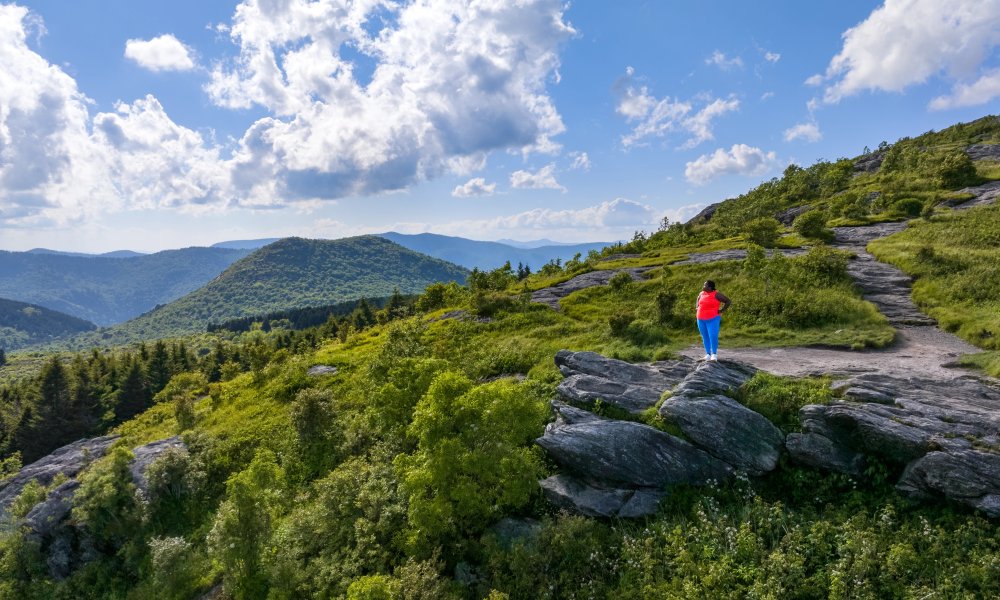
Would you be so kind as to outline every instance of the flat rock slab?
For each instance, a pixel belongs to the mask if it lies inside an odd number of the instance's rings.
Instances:
[[[601,482],[608,487],[623,487],[630,488],[647,487],[660,488],[674,484],[705,484],[711,480],[720,481],[726,479],[731,473],[729,466],[685,441],[649,426],[629,421],[597,420],[548,428],[544,435],[536,441],[559,465],[588,480]]]
[[[655,267],[637,267],[622,269],[593,271],[579,275],[557,285],[534,291],[531,296],[531,301],[537,303],[544,304],[558,310],[561,299],[575,292],[592,287],[607,285],[612,277],[620,272],[627,272],[635,282],[642,280],[642,275]]]
[[[680,428],[687,440],[735,468],[753,475],[759,475],[772,471],[777,465],[784,446],[784,434],[766,418],[723,394],[697,397],[680,396],[666,400],[660,408],[660,414],[667,420]]]
[[[655,488],[628,489],[624,488],[604,488],[588,484],[577,478],[563,474],[557,474],[539,482],[545,496],[552,504],[579,514],[595,517],[637,518],[654,514],[660,502],[667,493]]]
[[[338,371],[337,367],[326,365],[314,365],[307,370],[306,375],[313,377],[317,377],[336,374]]]
[[[1000,144],[973,144],[964,149],[965,153],[973,160],[1000,160]]]
[[[48,486],[56,476],[61,475],[71,478],[75,476],[93,461],[103,456],[118,436],[104,436],[96,438],[80,440],[62,447],[30,464],[23,467],[17,474],[0,484],[0,517],[4,514],[9,506],[29,482],[35,481],[44,486]]]
[[[948,206],[951,206],[957,210],[962,210],[980,206],[993,204],[1000,195],[1000,181],[994,181],[978,186],[963,188],[958,193],[974,195],[971,199],[942,203]]]
[[[904,220],[899,222],[887,222],[861,226],[855,226],[835,227],[832,229],[834,233],[834,244],[842,246],[866,246],[869,242],[901,231],[907,227],[907,223]]]
[[[566,377],[558,386],[557,393],[568,400],[589,406],[599,400],[637,414],[655,405],[665,391],[682,381],[695,367],[694,362],[686,359],[645,364],[634,364],[608,358],[593,352],[574,352],[562,350],[556,354],[555,363]]]
[[[682,260],[671,263],[671,266],[698,264],[704,264],[721,261],[732,260],[741,260],[745,259],[747,255],[747,251],[743,249],[731,249],[710,252],[689,254],[687,258]],[[794,249],[768,250],[767,256],[773,256],[774,252],[779,252],[788,258],[805,254],[809,250],[801,248]]]

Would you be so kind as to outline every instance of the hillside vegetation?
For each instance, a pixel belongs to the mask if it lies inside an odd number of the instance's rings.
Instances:
[[[872,462],[862,478],[832,475],[788,464],[769,475],[703,488],[674,487],[655,516],[639,521],[600,520],[558,512],[542,498],[537,481],[554,470],[535,441],[551,418],[550,402],[562,377],[552,361],[557,349],[590,350],[633,361],[666,358],[698,341],[691,306],[703,280],[710,277],[735,301],[723,324],[723,346],[816,344],[845,347],[881,346],[891,342],[894,330],[849,282],[846,255],[821,245],[832,223],[900,218],[906,206],[895,203],[920,192],[922,212],[970,180],[981,181],[991,172],[961,167],[961,182],[941,175],[955,148],[995,136],[999,124],[994,118],[915,141],[914,170],[853,171],[824,187],[824,173],[842,161],[786,171],[786,175],[718,207],[715,217],[688,225],[666,224],[662,230],[604,251],[606,255],[630,251],[642,256],[602,261],[597,256],[546,266],[532,276],[506,268],[469,274],[467,286],[433,282],[411,303],[399,298],[378,311],[358,305],[352,314],[304,331],[251,330],[203,352],[169,346],[133,348],[111,360],[97,352],[69,359],[71,374],[99,372],[105,412],[133,415],[132,390],[146,390],[137,416],[96,422],[91,434],[111,428],[122,436],[116,448],[82,474],[70,519],[87,537],[87,561],[62,582],[50,578],[43,548],[15,526],[0,531],[0,598],[196,598],[211,592],[234,598],[460,599],[613,598],[983,598],[1000,596],[1000,527],[978,514],[944,503],[916,505],[895,494],[893,467]],[[832,397],[826,382],[760,376],[741,388],[738,398],[782,424],[793,423],[799,405]],[[897,238],[944,247],[949,237],[928,232],[967,217],[968,270],[989,250],[983,209],[952,217],[941,210]],[[559,311],[529,302],[528,292],[592,269],[653,266],[639,282],[626,275],[565,297]],[[41,390],[62,401],[86,386],[53,375],[55,360],[34,380],[0,388],[0,396],[56,419]],[[128,466],[133,447],[180,433],[189,450],[169,452],[149,469],[149,489],[138,497]],[[211,304],[252,287],[251,271],[282,279],[268,260],[245,272],[242,263],[262,260],[256,253],[214,281],[240,281],[202,299]],[[748,258],[703,265],[673,264],[694,251],[748,247]],[[323,244],[293,239],[277,243],[278,257],[334,253]],[[820,214],[789,228],[769,221],[778,211],[809,204]],[[35,485],[11,506],[18,518],[50,491]],[[767,257],[761,246],[816,246],[797,258]],[[859,213],[837,212],[838,197],[857,192]],[[655,414],[630,417],[669,430]],[[992,285],[980,285],[983,301],[997,301]],[[316,364],[337,368],[318,376],[307,373]],[[14,471],[18,457],[4,455],[6,472]],[[941,294],[943,307],[968,299]],[[380,239],[398,257],[408,252]]]
[[[0,251],[0,296],[43,306],[104,326],[122,322],[182,296],[202,286],[239,258],[247,255],[250,251],[207,248],[187,248],[134,257],[73,256],[58,254]]]
[[[94,323],[36,305],[0,298],[0,348],[8,351],[66,336],[95,329]]]
[[[211,323],[275,311],[325,305],[368,297],[386,297],[397,291],[404,293],[419,292],[433,282],[465,281],[467,272],[460,267],[416,253],[376,236],[362,236],[335,240],[308,240],[300,238],[287,238],[268,245],[239,260],[202,288],[133,320],[101,332],[100,336],[77,341],[77,345],[92,341],[107,344],[121,343],[202,331]]]

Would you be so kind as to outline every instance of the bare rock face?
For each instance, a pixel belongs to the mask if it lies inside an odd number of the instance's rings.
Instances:
[[[768,419],[726,396],[714,395],[701,397],[681,396],[669,399],[660,407],[660,414],[669,421],[678,425],[687,439],[713,456],[740,470],[752,475],[760,475],[773,470],[777,466],[784,444],[784,435]]]
[[[586,479],[605,483],[609,487],[650,487],[659,488],[674,484],[705,484],[712,480],[725,480],[732,471],[728,465],[681,439],[640,423],[603,419],[549,428],[536,442],[560,465]]]
[[[857,476],[861,475],[866,455],[906,467],[897,485],[897,490],[919,499],[942,497],[980,510],[992,517],[1000,517],[1000,393],[994,384],[971,378],[958,378],[947,381],[865,374],[837,384],[846,397],[862,401],[838,401],[826,406],[812,405],[801,408],[800,415],[803,433],[788,435],[785,446],[793,460],[810,466]]]
[[[1000,517],[1000,454],[975,450],[962,450],[953,452],[931,452],[908,465],[896,487],[900,491],[918,499],[944,497],[982,511],[990,517]]]
[[[102,457],[118,436],[105,436],[96,438],[81,440],[62,447],[24,467],[15,475],[0,484],[0,517],[2,517],[10,505],[20,494],[29,482],[35,481],[46,487],[59,475],[73,478],[93,461]]]
[[[326,365],[314,365],[307,370],[307,375],[311,377],[320,377],[326,375],[335,375],[338,371],[337,367]]]
[[[723,204],[720,202],[711,204],[706,207],[688,221],[688,223],[695,224],[701,224],[709,222],[719,208]]]
[[[731,361],[723,360],[717,361],[702,362],[677,385],[672,390],[673,398],[684,396],[689,397],[707,396],[721,394],[731,396],[756,373],[756,369],[748,365]]]
[[[642,279],[642,275],[654,267],[637,267],[622,269],[593,271],[576,276],[569,280],[556,285],[538,290],[532,293],[531,298],[532,302],[544,304],[558,310],[560,300],[572,293],[592,287],[607,285],[613,276],[620,272],[627,272],[635,282]]]
[[[884,159],[885,152],[874,152],[855,159],[853,167],[855,174],[868,173],[873,173],[878,171]]]
[[[1000,160],[1000,144],[973,144],[964,149],[965,153],[973,160]]]
[[[802,214],[811,210],[812,206],[808,204],[794,207],[783,210],[776,214],[775,218],[785,226],[791,226],[795,219],[797,217]]]
[[[46,558],[50,576],[57,580],[67,578],[74,569],[87,561],[87,536],[68,519],[73,507],[73,499],[80,485],[78,475],[92,462],[105,454],[118,436],[106,436],[76,442],[63,447],[23,468],[0,489],[0,497],[5,499],[0,508],[0,518],[27,483],[33,480],[47,486],[60,474],[71,478],[48,492],[44,500],[33,506],[21,523],[25,526],[27,539],[38,543]],[[178,436],[133,448],[134,459],[129,464],[130,475],[140,493],[145,493],[147,484],[146,471],[153,462],[171,449],[187,449]]]
[[[951,201],[947,201],[941,204],[960,210],[986,205],[993,204],[1000,195],[1000,181],[993,181],[982,185],[964,188],[957,192],[961,194],[972,194],[971,198],[963,200]]]
[[[609,403],[634,413],[640,413],[656,404],[663,393],[682,380],[695,365],[688,358],[680,361],[656,363],[641,365],[608,358],[592,352],[572,352],[564,350],[556,354],[555,362],[566,378],[557,388],[559,395],[571,401],[589,406],[598,400]]]

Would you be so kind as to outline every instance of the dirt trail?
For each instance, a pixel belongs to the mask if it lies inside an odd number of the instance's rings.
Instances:
[[[847,268],[861,290],[865,299],[874,303],[897,329],[897,339],[889,348],[857,351],[807,347],[761,348],[725,348],[725,333],[723,327],[721,358],[737,360],[776,374],[798,376],[825,374],[854,375],[865,373],[879,373],[900,377],[915,377],[947,380],[962,376],[982,376],[979,372],[955,366],[955,362],[960,355],[980,351],[976,347],[955,336],[936,327],[934,320],[919,311],[913,303],[910,292],[911,277],[891,265],[879,262],[864,249],[868,242],[902,230],[906,223],[885,223],[871,226],[836,228],[833,246],[853,252],[856,256]],[[703,350],[699,344],[685,350],[681,354],[693,358],[703,357]]]

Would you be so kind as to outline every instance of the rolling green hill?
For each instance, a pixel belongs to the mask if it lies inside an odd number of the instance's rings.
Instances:
[[[79,483],[58,535],[89,536],[94,545],[38,543],[25,528],[0,528],[0,598],[442,598],[811,598],[1000,597],[1000,528],[986,513],[927,497],[917,502],[900,494],[901,463],[869,454],[861,474],[832,473],[782,458],[776,471],[700,485],[673,485],[655,513],[639,520],[574,515],[548,502],[538,482],[556,471],[536,442],[552,421],[551,401],[564,379],[553,358],[560,349],[590,351],[628,361],[669,360],[698,341],[690,300],[708,276],[736,299],[723,327],[725,347],[854,347],[890,344],[894,329],[851,282],[846,256],[821,244],[826,226],[914,218],[906,229],[869,247],[914,275],[917,303],[983,347],[998,351],[1000,206],[953,209],[966,185],[1000,186],[1000,162],[968,150],[975,143],[1000,156],[1000,121],[993,117],[902,141],[858,158],[790,168],[783,175],[717,207],[715,214],[631,240],[622,259],[572,261],[519,280],[507,269],[469,278],[469,287],[433,286],[404,311],[375,310],[362,326],[327,323],[307,330],[276,328],[214,338],[211,347],[161,343],[50,360],[30,384],[0,385],[0,425],[8,433],[0,458],[0,476],[18,471],[15,449],[28,456],[56,432],[68,439],[78,425],[92,423],[87,435],[117,433],[117,445],[73,478]],[[428,281],[465,278],[465,271],[368,235],[334,242],[288,238],[258,250],[197,291],[106,333],[123,336],[181,331],[195,321],[264,312],[274,306],[329,304],[345,297],[421,289]],[[782,435],[799,434],[800,406],[864,402],[823,378],[792,379],[757,373],[730,400],[772,416]],[[600,401],[573,409],[576,430],[587,436],[607,420],[660,437],[684,431],[660,409],[631,414]],[[592,270],[652,266],[639,281],[623,276],[564,297],[559,311],[526,301],[520,290],[546,287]],[[65,497],[64,477],[25,487],[9,510],[17,519]],[[958,436],[904,445],[933,459],[949,448],[992,461],[994,449]],[[178,434],[187,448],[168,450],[146,471],[144,495],[137,494],[132,460],[175,443]],[[750,247],[747,259],[682,264],[692,253]],[[799,257],[764,256],[753,240],[777,246],[815,246]],[[790,227],[774,220],[806,205],[819,214]],[[995,497],[995,476],[985,471],[966,480],[984,488]],[[53,566],[69,563],[68,577],[52,575]]]
[[[0,296],[39,305],[104,326],[122,322],[182,296],[202,286],[235,261],[247,255],[250,250],[193,247],[134,257],[78,256],[37,252],[16,252],[0,251]]]
[[[25,346],[95,329],[97,327],[93,323],[36,305],[0,298],[0,349],[12,350]]]
[[[431,283],[453,281],[464,282],[467,272],[461,267],[411,251],[377,236],[361,236],[336,240],[309,240],[301,238],[287,238],[263,247],[235,263],[205,286],[173,302],[101,333],[103,341],[147,339],[203,330],[208,323],[286,309],[325,305],[365,297],[385,297],[397,289],[403,293],[418,293]]]

